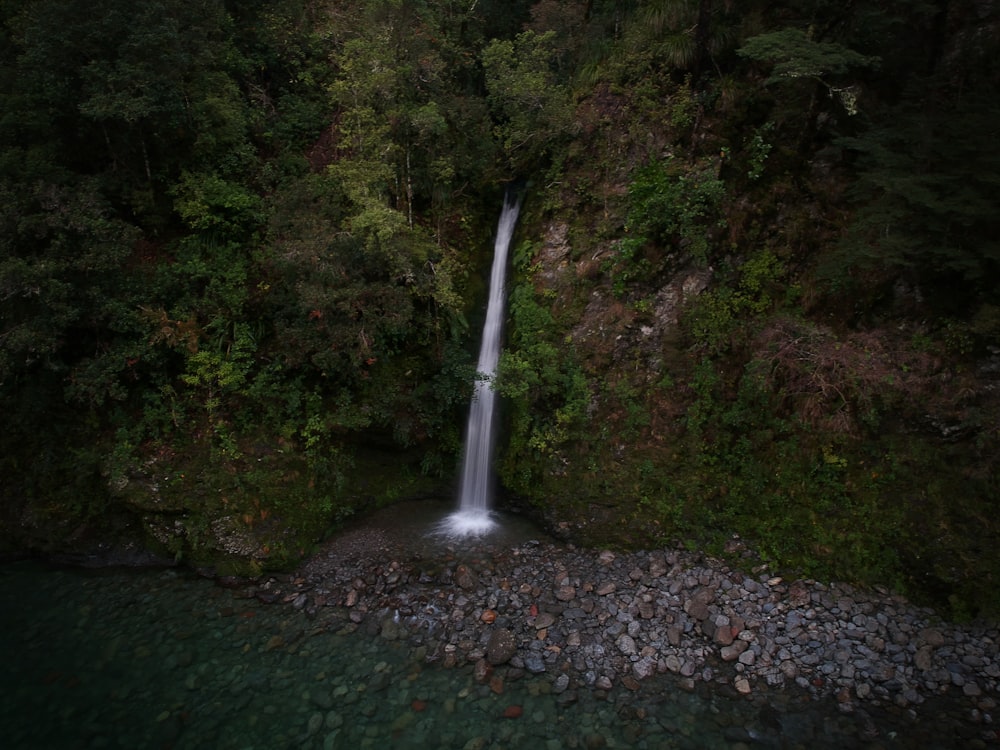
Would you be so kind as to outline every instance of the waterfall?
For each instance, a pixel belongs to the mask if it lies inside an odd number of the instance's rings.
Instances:
[[[509,249],[520,208],[520,194],[512,188],[507,191],[498,224],[489,288],[489,296],[477,367],[477,377],[467,425],[459,495],[459,509],[445,521],[445,531],[457,535],[480,535],[490,530],[495,523],[491,515],[493,487],[492,462],[496,434],[494,424],[496,395],[491,386],[498,364],[506,305],[505,283]]]

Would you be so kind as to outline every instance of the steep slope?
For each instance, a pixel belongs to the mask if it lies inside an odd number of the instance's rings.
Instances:
[[[536,177],[520,250],[510,346],[502,364],[499,387],[509,400],[510,437],[500,471],[513,494],[571,540],[624,546],[679,541],[720,551],[749,544],[770,564],[812,575],[892,585],[968,616],[998,611],[994,587],[1000,563],[988,540],[996,534],[999,348],[990,155],[978,171],[966,154],[1000,123],[987,95],[995,85],[977,69],[996,14],[933,16],[922,33],[940,33],[941,59],[905,76],[897,67],[913,28],[882,42],[883,61],[794,27],[767,31],[791,19],[772,18],[732,47],[741,54],[718,57],[714,69],[694,78],[668,59],[627,47],[631,30],[585,83],[578,79],[571,141],[553,151],[552,168]],[[965,126],[949,117],[948,106],[975,110]],[[960,78],[978,93],[944,90]],[[912,91],[890,91],[893,80]]]

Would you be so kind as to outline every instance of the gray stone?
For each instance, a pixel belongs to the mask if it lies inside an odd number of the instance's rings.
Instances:
[[[316,734],[323,725],[324,721],[324,715],[320,713],[313,713],[308,720],[307,728],[307,732],[310,736]]]
[[[558,588],[555,593],[555,598],[559,601],[567,602],[573,599],[576,595],[576,589],[572,586],[566,585]]]
[[[494,630],[489,639],[486,649],[486,658],[489,663],[494,666],[503,664],[509,661],[517,651],[517,642],[512,632],[504,627],[499,629]]]
[[[475,574],[465,565],[459,565],[456,570],[455,575],[455,581],[458,586],[464,590],[471,590],[476,588],[478,584]]]
[[[709,615],[708,606],[703,602],[693,600],[689,600],[687,604],[684,605],[684,611],[688,613],[693,620],[707,620]]]
[[[734,639],[729,617],[725,615],[719,614],[708,618],[703,623],[703,630],[707,636],[711,638],[713,642],[719,645],[726,646],[730,645]]]
[[[334,711],[331,711],[326,714],[324,722],[326,728],[331,730],[340,729],[343,725],[344,721],[342,715]]]
[[[333,698],[329,691],[323,690],[318,690],[311,692],[310,696],[313,703],[321,708],[329,710],[333,705]]]
[[[931,669],[933,665],[933,647],[929,645],[924,645],[918,649],[913,658],[915,667],[923,671],[927,671]]]
[[[542,612],[535,618],[534,627],[538,630],[549,627],[556,622],[556,616],[548,612]]]
[[[971,697],[979,697],[982,693],[981,689],[977,683],[973,681],[968,681],[962,686],[964,695]]]
[[[541,655],[533,652],[524,657],[524,663],[525,669],[534,674],[542,673],[546,671],[544,661]]]
[[[739,658],[742,653],[747,649],[748,645],[745,641],[738,640],[720,649],[720,656],[725,661],[733,661]]]
[[[513,556],[459,564],[434,574],[361,560],[342,573],[339,558],[326,563],[327,571],[307,570],[304,584],[277,577],[257,585],[258,590],[294,609],[296,597],[309,590],[304,610],[322,601],[328,606],[351,605],[343,624],[346,630],[413,640],[419,662],[440,658],[445,667],[475,664],[480,658],[485,666],[510,665],[510,674],[551,672],[552,681],[533,681],[562,696],[574,696],[576,684],[605,690],[628,681],[633,685],[658,672],[670,672],[692,687],[698,681],[718,681],[750,689],[756,681],[777,688],[796,683],[815,696],[836,694],[840,706],[868,700],[910,708],[951,687],[981,709],[1000,679],[999,634],[996,628],[937,623],[933,612],[915,607],[884,590],[858,590],[842,584],[772,580],[765,568],[732,572],[718,562],[681,551],[614,554],[537,544],[520,546]],[[329,711],[331,690],[347,691],[342,685],[322,682],[309,688],[302,728],[311,709]],[[288,630],[275,642],[280,650],[300,648],[300,634]],[[359,700],[354,690],[331,696],[337,709]],[[260,692],[248,674],[231,685]],[[389,678],[383,675],[365,686],[373,693]],[[532,603],[551,612],[527,615]],[[486,682],[476,687],[485,695]]]
[[[380,631],[381,637],[387,640],[397,640],[400,636],[400,630],[399,623],[392,617],[387,617],[382,621]]]
[[[616,644],[619,651],[626,656],[635,655],[637,652],[637,647],[634,639],[630,635],[623,634],[617,639]]]
[[[633,663],[632,669],[635,679],[645,679],[656,673],[656,664],[655,660],[648,656],[640,659]]]
[[[696,620],[707,620],[710,614],[708,605],[714,598],[714,592],[706,588],[701,588],[689,599],[685,602],[684,611],[691,617]]]
[[[553,692],[558,693],[556,694],[562,693],[568,689],[570,682],[569,674],[563,673],[558,676],[553,684]]]
[[[944,637],[940,630],[933,628],[925,628],[919,632],[918,637],[920,642],[926,645],[936,648],[944,645],[945,641]]]
[[[680,626],[674,625],[668,627],[666,631],[667,639],[671,646],[675,647],[679,646],[683,630]]]

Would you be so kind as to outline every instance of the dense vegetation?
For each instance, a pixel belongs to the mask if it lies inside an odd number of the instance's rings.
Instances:
[[[724,2],[717,0],[459,2],[298,0],[185,3],[175,0],[1,0],[0,50],[0,405],[6,420],[0,443],[0,528],[6,549],[88,549],[96,540],[129,539],[197,563],[273,566],[294,561],[330,526],[369,506],[449,486],[460,444],[490,235],[504,182],[520,176],[530,185],[515,260],[508,342],[496,386],[505,397],[507,430],[498,467],[509,498],[573,539],[622,546],[681,541],[722,553],[747,543],[775,567],[898,587],[964,616],[1000,613],[997,503],[1000,229],[997,225],[1000,11],[972,0]]]

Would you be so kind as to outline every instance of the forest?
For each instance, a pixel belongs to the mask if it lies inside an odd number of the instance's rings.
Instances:
[[[506,344],[495,383],[504,405],[497,469],[505,503],[569,542],[624,548],[679,544],[723,557],[748,550],[776,571],[891,588],[959,619],[1000,615],[999,457],[1000,438],[1000,7],[992,0],[746,0],[440,0],[0,0],[0,554],[92,555],[98,550],[149,550],[166,559],[243,575],[292,566],[345,520],[400,499],[450,494],[472,387],[491,239],[506,183],[523,179],[527,192],[514,250]]]

